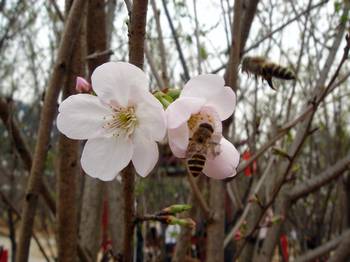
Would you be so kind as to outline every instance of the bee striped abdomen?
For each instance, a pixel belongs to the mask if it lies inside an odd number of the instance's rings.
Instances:
[[[285,67],[275,64],[269,64],[265,65],[263,70],[265,75],[274,77],[287,80],[291,80],[296,78],[294,73],[289,69]]]
[[[205,164],[206,158],[204,155],[198,154],[194,154],[192,157],[187,160],[187,165],[190,172],[193,176],[198,176],[202,171]]]

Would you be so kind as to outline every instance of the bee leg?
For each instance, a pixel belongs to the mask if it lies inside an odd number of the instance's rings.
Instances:
[[[201,173],[191,173],[194,178],[195,176],[195,178],[199,176],[199,174],[203,174]]]
[[[272,89],[276,91],[276,90],[273,85],[272,80],[272,78],[270,77],[265,77],[265,79],[268,83],[268,84],[270,87]]]

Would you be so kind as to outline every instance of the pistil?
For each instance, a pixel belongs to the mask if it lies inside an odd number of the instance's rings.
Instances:
[[[125,108],[119,107],[112,107],[111,105],[112,113],[109,117],[105,117],[106,123],[103,127],[109,131],[112,132],[113,136],[119,136],[123,134],[129,137],[130,136],[132,135],[138,122],[134,107],[129,107]]]

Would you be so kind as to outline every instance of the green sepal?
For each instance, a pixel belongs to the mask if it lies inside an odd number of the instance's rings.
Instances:
[[[166,93],[166,95],[170,96],[173,100],[174,101],[180,96],[181,90],[172,88],[173,89],[168,89]]]
[[[153,94],[156,99],[158,99],[163,106],[165,110],[173,101],[174,101],[171,96],[168,95],[161,91],[158,91]]]

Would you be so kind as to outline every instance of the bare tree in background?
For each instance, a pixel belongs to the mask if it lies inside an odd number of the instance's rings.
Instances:
[[[347,261],[349,257],[350,197],[350,167],[349,47],[349,1],[285,1],[281,0],[201,1],[170,0],[132,1],[101,0],[37,1],[4,1],[0,2],[0,153],[0,246],[10,250],[12,261],[35,261],[40,257],[47,261],[180,261],[307,261]],[[115,181],[105,182],[90,178],[80,168],[81,150],[84,142],[74,141],[59,133],[55,124],[58,103],[75,92],[76,75],[89,78],[95,68],[109,60],[130,62],[143,69],[150,79],[149,90],[167,92],[171,88],[181,90],[187,80],[199,74],[214,73],[221,75],[238,96],[235,114],[223,123],[223,133],[242,154],[236,177],[220,181],[201,176],[197,178],[188,175],[183,161],[173,157],[166,140],[161,144],[158,165],[147,178],[135,178],[132,166],[127,167]],[[241,62],[245,56],[260,56],[289,68],[297,75],[297,79],[289,81],[272,79],[277,91],[270,90],[266,82],[240,72]],[[167,206],[190,202],[194,209],[182,215],[192,217],[197,225],[195,229],[181,228],[177,235],[169,235],[169,227],[153,221],[139,221]]]

